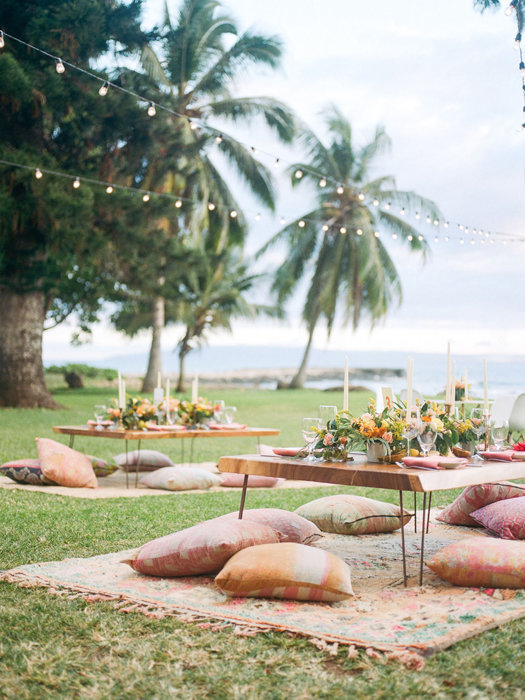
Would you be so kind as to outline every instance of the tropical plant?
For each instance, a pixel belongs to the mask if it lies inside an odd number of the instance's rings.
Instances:
[[[309,284],[302,314],[308,333],[308,340],[301,364],[290,385],[293,389],[303,385],[314,332],[321,317],[326,320],[329,336],[339,307],[344,311],[344,323],[351,321],[354,330],[366,314],[373,325],[387,313],[394,303],[401,301],[402,295],[399,276],[382,237],[387,231],[425,259],[428,252],[427,242],[402,214],[408,207],[436,218],[439,214],[435,205],[413,192],[397,190],[394,177],[386,176],[370,179],[370,172],[378,156],[391,144],[383,128],[377,128],[372,141],[361,148],[354,147],[351,125],[334,105],[324,113],[330,139],[327,145],[305,126],[302,130],[301,139],[309,160],[295,163],[289,170],[293,187],[309,181],[315,185],[317,191],[315,205],[282,229],[261,249],[260,254],[277,243],[287,244],[287,253],[275,273],[273,285],[279,304],[283,304],[296,289],[300,280],[308,276]]]
[[[183,237],[193,246],[219,255],[230,245],[242,245],[247,229],[245,220],[228,182],[228,177],[220,172],[212,151],[226,159],[263,205],[274,209],[274,193],[269,169],[257,160],[252,149],[220,131],[203,127],[201,121],[215,118],[217,124],[242,121],[249,122],[260,117],[283,141],[289,141],[294,133],[294,119],[289,109],[278,101],[265,97],[235,97],[232,93],[233,82],[243,71],[260,66],[276,69],[279,65],[282,49],[279,38],[246,32],[239,34],[236,23],[224,12],[218,0],[183,0],[176,22],[172,21],[166,2],[164,6],[164,19],[158,30],[158,40],[143,47],[142,63],[150,80],[158,90],[159,100],[172,111],[162,112],[156,137],[158,147],[145,158],[140,182],[143,187],[179,196],[182,205],[169,220],[157,220],[157,227],[171,230],[171,235]],[[150,327],[153,318],[152,348],[143,390],[150,389],[160,368],[160,336],[163,324],[171,319],[164,306],[167,295],[163,285],[164,276],[159,273],[156,293],[148,294],[153,311],[144,327]]]

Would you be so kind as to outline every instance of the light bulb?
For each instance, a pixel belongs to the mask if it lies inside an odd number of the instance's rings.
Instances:
[[[472,229],[472,233],[475,235],[477,232],[478,231],[474,228]]]
[[[321,178],[319,182],[319,186],[322,188],[326,187],[327,182],[325,178]]]
[[[295,178],[297,179],[301,179],[303,176],[303,171],[299,169],[295,171]]]
[[[342,226],[341,228],[340,226],[340,230],[339,228],[341,234],[346,234],[347,232],[347,231],[346,227]]]
[[[418,239],[420,242],[424,240],[424,239],[423,235],[419,234],[421,235],[418,235]]]
[[[464,230],[464,226],[462,224],[458,224],[458,227],[460,231],[463,231]]]
[[[35,177],[36,179],[40,179],[44,176],[43,175],[40,169],[37,168],[35,171]]]
[[[4,36],[3,31],[0,31],[0,48],[4,48],[5,44]]]
[[[512,0],[506,9],[504,13],[506,16],[510,16],[514,10],[515,8],[515,0]]]
[[[415,218],[418,219],[420,219],[420,213],[418,212],[415,213]]]
[[[252,146],[251,148],[253,155],[257,155],[258,153],[258,151],[256,147]]]
[[[400,210],[400,214],[402,215],[405,215],[406,211],[405,208],[403,208]]]
[[[428,216],[426,218],[426,223],[429,224],[431,223],[431,218],[432,217]]]
[[[464,243],[464,239],[462,238],[461,237],[460,241],[459,241],[462,246]]]
[[[279,168],[279,158],[276,158],[275,162],[274,163],[274,168]]]
[[[492,238],[490,241],[491,244],[494,244],[495,242],[494,238],[493,240]]]
[[[364,201],[365,197],[364,193],[360,192],[358,195],[358,199],[361,201]]]
[[[258,221],[261,219],[261,214],[259,213],[257,213],[255,217],[255,220]]]
[[[208,202],[208,207],[209,211],[211,211],[215,210],[216,206],[215,204],[210,202],[209,204]]]
[[[523,76],[525,77],[525,64],[522,60],[519,65],[519,69]]]
[[[392,238],[395,240],[397,240],[398,237],[396,233],[394,233],[393,235],[392,233]]]
[[[329,230],[329,226],[325,224],[322,226],[322,230],[325,232],[327,232]]]
[[[435,226],[439,226],[439,221],[438,219],[434,219],[433,223],[434,225]]]
[[[449,236],[445,236],[445,242],[448,242],[449,240]]]
[[[439,240],[438,236],[435,236],[434,239],[434,243],[438,243],[439,241]]]
[[[78,189],[80,186],[80,182],[78,177],[77,176],[73,182],[72,186],[76,189]]]
[[[520,45],[521,43],[521,33],[518,32],[518,33],[515,38],[515,46],[514,44],[515,49],[519,51],[521,47]]]
[[[410,233],[407,238],[410,243],[413,239],[413,237]]]
[[[336,192],[340,195],[344,193],[344,187],[341,185],[340,184],[337,188]]]
[[[286,221],[285,217],[281,217],[280,220],[280,224],[283,225],[284,225]]]
[[[175,208],[181,208],[182,206],[182,202],[179,198],[174,204]]]
[[[60,74],[64,73],[65,72],[65,68],[60,58],[58,58],[56,64],[56,72]]]
[[[305,222],[304,220],[300,220],[298,223],[298,225],[300,228],[304,228],[305,226]]]
[[[379,231],[375,231],[374,234],[375,237],[378,238],[380,237],[380,233]]]
[[[363,234],[363,233],[362,229],[358,228],[356,231],[356,233],[358,236],[362,236]]]
[[[153,103],[154,102],[150,102],[148,107],[147,109],[147,113],[149,117],[152,117],[156,115],[156,111],[155,106]]]
[[[237,211],[236,210],[232,210],[230,213],[230,217],[233,219],[237,217],[238,215]]]
[[[191,130],[196,130],[197,126],[195,122],[194,122],[190,119],[189,118],[188,122]]]
[[[444,224],[444,228],[448,228],[449,227],[449,223],[447,220]]]
[[[471,244],[474,245],[475,245],[475,240],[473,239],[471,239]]]
[[[466,234],[467,232],[467,235],[469,231],[469,227],[467,225],[464,229]]]
[[[215,138],[215,140],[216,144],[220,144],[223,140],[223,139],[222,135],[218,134]]]
[[[377,207],[378,205],[379,207],[379,200],[375,199],[373,201],[373,205]]]
[[[142,198],[144,202],[148,202],[150,199],[150,197],[148,193],[145,193]]]
[[[109,185],[106,188],[105,192],[109,194],[113,193],[114,189],[113,186]]]
[[[98,92],[100,96],[104,96],[106,95],[108,91],[109,85],[107,81],[105,81],[99,89]]]
[[[389,210],[391,208],[391,204],[389,203],[387,203],[384,208],[386,209],[384,210]]]

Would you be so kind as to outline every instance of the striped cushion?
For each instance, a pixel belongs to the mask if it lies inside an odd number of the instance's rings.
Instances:
[[[270,527],[277,531],[281,542],[293,542],[307,544],[318,538],[322,537],[322,533],[317,526],[306,519],[297,514],[283,509],[273,508],[261,508],[257,509],[250,509],[244,510],[243,519],[253,521]],[[238,519],[238,510],[220,517]]]
[[[525,540],[525,496],[500,501],[490,504],[471,513],[471,517],[479,524],[483,526],[498,536],[504,539]]]
[[[470,516],[473,511],[495,502],[525,495],[525,485],[515,484],[511,482],[503,481],[496,483],[489,483],[467,487],[453,502],[437,515],[437,519],[450,524],[470,526],[479,526],[479,523]]]
[[[504,541],[487,537],[473,537],[449,544],[433,556],[426,564],[439,576],[452,584],[468,587],[513,588],[525,588],[525,546],[522,542]]]
[[[392,531],[401,527],[401,512],[399,506],[364,497],[352,495],[336,495],[317,499],[297,508],[295,512],[314,523],[324,532],[353,535]],[[404,519],[405,525],[412,516],[404,510]]]
[[[141,547],[132,559],[123,561],[140,573],[158,576],[186,576],[218,572],[230,557],[243,548],[258,544],[278,542],[277,533],[270,528],[252,522],[235,520],[214,519],[151,541]]]
[[[344,561],[332,553],[295,543],[280,543],[255,546],[244,549],[233,556],[215,579],[217,586],[225,593],[232,596],[276,598],[330,602],[343,600],[353,595],[349,568]]]

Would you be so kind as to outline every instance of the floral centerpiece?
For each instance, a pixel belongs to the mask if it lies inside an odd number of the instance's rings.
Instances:
[[[157,407],[147,399],[143,399],[139,397],[128,397],[124,409],[120,410],[114,399],[114,405],[108,409],[108,418],[116,424],[122,423],[123,427],[128,430],[135,429],[146,429],[146,422],[157,417]]]
[[[200,397],[196,403],[186,400],[181,400],[178,410],[179,414],[178,418],[178,422],[183,425],[192,426],[207,427],[208,424],[213,417],[217,407],[207,400],[201,398]]]

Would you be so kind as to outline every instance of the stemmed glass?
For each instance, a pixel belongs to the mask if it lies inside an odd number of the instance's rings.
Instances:
[[[322,423],[320,418],[307,417],[302,419],[302,435],[304,440],[307,445],[308,453],[306,459],[306,461],[312,462],[316,460],[313,454],[313,450],[318,437],[318,431],[322,428]]]
[[[490,422],[490,426],[491,430],[492,440],[495,446],[498,451],[502,450],[504,443],[508,436],[509,430],[509,424],[508,420],[504,419],[492,419]]]
[[[319,414],[320,421],[323,428],[329,428],[329,426],[335,418],[337,413],[337,407],[330,405],[320,405],[318,410]]]
[[[469,416],[473,431],[477,437],[475,449],[475,453],[472,460],[480,461],[483,459],[479,453],[478,445],[480,437],[484,434],[486,430],[485,419],[485,413],[484,409],[480,408],[473,408]]]
[[[426,458],[434,445],[437,437],[437,427],[435,423],[431,422],[422,422],[420,431],[417,436],[419,444],[423,453],[423,457]]]
[[[95,430],[101,431],[103,428],[103,422],[107,409],[106,405],[94,405],[94,415],[96,422]]]
[[[403,432],[403,436],[407,441],[407,456],[410,456],[410,441],[419,435],[421,428],[421,419],[419,409],[413,408],[407,411]]]
[[[218,423],[223,423],[223,416],[225,409],[225,400],[216,400],[213,402],[214,408],[214,417]]]
[[[232,406],[225,406],[223,410],[224,422],[227,424],[232,424],[234,419],[236,410],[237,410],[236,407]]]

